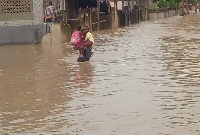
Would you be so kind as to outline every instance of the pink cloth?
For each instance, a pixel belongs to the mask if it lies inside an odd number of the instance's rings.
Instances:
[[[83,42],[83,46],[92,46],[93,44],[93,42],[89,40],[85,40],[87,41]]]
[[[74,49],[77,50],[83,49],[82,48],[82,46],[88,47],[92,47],[93,42],[92,42],[89,40],[86,41],[82,42],[84,41],[79,41],[78,43],[74,45]]]
[[[81,48],[83,45],[83,41],[79,41],[78,43],[74,45],[74,48],[77,50],[81,49]]]

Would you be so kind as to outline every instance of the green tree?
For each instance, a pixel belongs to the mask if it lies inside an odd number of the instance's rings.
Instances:
[[[157,5],[160,10],[164,10],[168,9],[169,5],[169,2],[165,0],[159,0],[157,3]]]
[[[179,7],[177,2],[174,1],[176,0],[170,0],[169,3],[169,8],[172,9],[178,9]]]

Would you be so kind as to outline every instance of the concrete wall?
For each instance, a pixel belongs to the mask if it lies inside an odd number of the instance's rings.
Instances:
[[[50,25],[51,33],[49,33],[45,34],[45,35],[42,39],[42,44],[49,44],[47,45],[54,44],[63,44],[61,43],[66,42],[66,40],[62,38],[66,38],[67,37],[62,35],[64,34],[62,34],[60,24],[53,24],[55,25]]]
[[[168,17],[176,16],[175,15],[175,10],[169,10],[169,16]]]
[[[164,18],[168,18],[169,16],[169,12],[168,11],[164,11]]]
[[[148,16],[149,21],[154,21],[158,19],[158,13],[156,12],[149,12],[149,18]]]
[[[13,44],[36,44],[41,43],[42,38],[46,32],[46,25],[44,24],[39,24],[37,25],[32,25],[14,26],[4,26],[0,27],[0,45]]]
[[[32,7],[33,7],[32,11],[33,15],[33,19],[27,19],[25,18],[24,20],[18,19],[18,21],[15,17],[11,18],[10,17],[10,21],[1,21],[0,19],[0,45],[5,44],[29,44],[40,43],[41,41],[41,39],[46,32],[46,24],[43,24],[44,17],[43,6],[43,1],[41,0],[33,0]],[[13,16],[17,16],[17,13],[13,13]],[[15,18],[14,20],[12,19]],[[7,15],[6,13],[5,15]]]
[[[165,17],[164,12],[159,12],[158,15],[158,19],[164,19]]]
[[[148,15],[148,20],[150,21],[154,21],[158,19],[162,19],[175,16],[177,15],[181,15],[181,11],[180,13],[181,10],[164,10],[166,11],[154,12],[149,12]]]

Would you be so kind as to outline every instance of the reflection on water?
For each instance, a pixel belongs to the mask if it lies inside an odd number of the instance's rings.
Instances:
[[[70,95],[71,93],[71,89],[75,90],[77,86],[72,84],[67,83],[74,81],[80,85],[82,80],[82,87],[88,87],[91,82],[92,72],[92,66],[88,64],[81,65],[77,67],[78,73],[74,72],[73,66],[67,63],[58,61],[57,59],[68,53],[71,53],[72,48],[65,48],[63,49],[62,45],[56,45],[56,47],[52,45],[29,45],[25,46],[5,46],[1,47],[0,60],[1,74],[0,97],[1,100],[0,105],[0,125],[0,129],[1,133],[5,133],[14,132],[20,133],[24,132],[28,130],[37,130],[37,128],[43,128],[52,129],[60,127],[63,123],[59,121],[57,116],[54,115],[64,111],[67,107],[62,105],[71,99]],[[71,73],[75,73],[76,77],[74,80],[71,80]]]
[[[199,15],[194,16],[180,17],[172,18],[155,22],[144,22],[137,26],[136,25],[112,31],[95,32],[94,34],[96,41],[94,48],[94,55],[90,62],[76,63],[77,52],[72,50],[71,46],[67,44],[14,46],[0,46],[0,53],[0,133],[5,134],[45,134],[94,135],[148,135],[171,135],[175,134],[188,135],[199,135],[200,109],[200,92],[199,88],[200,84],[200,65],[199,56],[200,42],[199,33]]]

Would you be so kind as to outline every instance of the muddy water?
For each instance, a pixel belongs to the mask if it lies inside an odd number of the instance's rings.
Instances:
[[[200,23],[199,16],[189,16],[187,17],[176,17],[154,22],[142,22],[141,24],[113,31],[109,31],[99,32],[94,34],[96,41],[94,48],[95,53],[90,62],[80,63],[76,62],[77,54],[70,45],[65,44],[43,45],[0,46],[0,134],[25,134],[36,135],[40,134],[49,135],[136,135],[199,135],[200,111],[200,39],[199,35]]]

